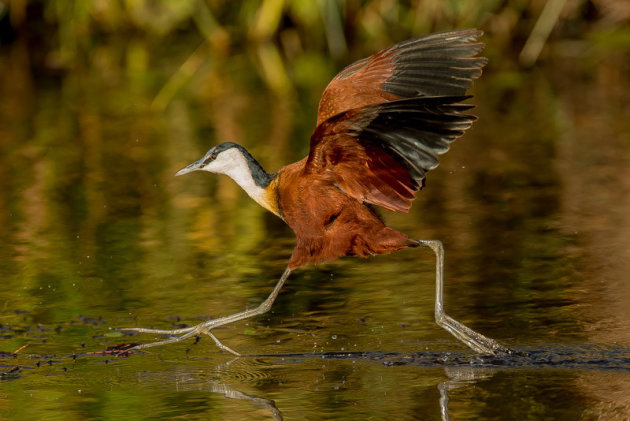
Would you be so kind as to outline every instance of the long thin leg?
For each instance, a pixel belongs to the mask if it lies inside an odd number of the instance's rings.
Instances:
[[[129,349],[141,349],[178,342],[194,335],[204,333],[209,335],[219,347],[235,355],[240,356],[237,352],[222,344],[214,335],[211,331],[214,328],[263,314],[269,310],[277,297],[281,289],[291,272],[288,267],[284,272],[271,293],[266,300],[261,303],[258,307],[216,319],[206,321],[199,324],[188,328],[168,330],[141,328],[122,328],[119,330],[128,331],[133,331],[141,333],[149,333],[171,335],[182,335],[176,337],[161,341],[138,345]]]
[[[431,248],[436,256],[436,288],[435,319],[438,324],[476,352],[494,355],[505,353],[509,354],[513,351],[490,338],[489,338],[471,329],[444,313],[443,294],[444,252],[442,243],[437,240],[416,240],[420,246]],[[123,328],[119,330],[170,335],[182,335],[161,341],[134,346],[130,349],[141,349],[178,342],[195,335],[204,333],[209,335],[220,348],[238,356],[237,352],[222,344],[211,331],[214,328],[263,314],[270,309],[291,272],[290,268],[287,268],[266,300],[254,309],[244,311],[216,319],[210,320],[188,328],[168,330],[140,328]]]
[[[435,317],[437,324],[443,328],[472,349],[479,353],[495,355],[505,353],[510,354],[512,351],[498,342],[479,333],[473,330],[449,316],[444,311],[443,294],[444,282],[443,284],[444,272],[444,249],[441,241],[437,240],[416,240],[421,246],[431,248],[434,252],[436,256],[436,288]]]

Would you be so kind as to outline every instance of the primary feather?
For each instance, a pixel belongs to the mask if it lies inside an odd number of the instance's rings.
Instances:
[[[484,44],[476,41],[484,33],[474,29],[432,34],[404,41],[350,65],[340,72],[329,84],[323,94],[319,104],[317,125],[342,112],[372,104],[406,98],[421,96],[463,96],[472,85],[473,80],[480,76],[487,59],[475,56],[483,49]]]

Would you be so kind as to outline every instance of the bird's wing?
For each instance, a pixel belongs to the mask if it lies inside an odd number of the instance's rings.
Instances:
[[[453,140],[462,135],[476,117],[461,113],[473,106],[460,103],[466,96],[441,96],[437,97],[420,97],[376,104],[350,110],[329,119],[317,127],[310,140],[310,150],[304,169],[306,175],[314,174],[336,186],[350,196],[360,201],[380,206],[393,211],[408,211],[417,191],[423,186],[425,173],[438,165],[438,155],[445,153]]]
[[[345,68],[331,81],[325,90],[319,103],[317,125],[321,124],[329,118],[346,111],[377,103],[421,96],[461,96],[471,87],[472,81],[481,75],[481,70],[487,61],[484,57],[475,57],[483,48],[483,43],[477,42],[483,31],[471,29],[438,33],[404,41],[364,59],[358,61]]]

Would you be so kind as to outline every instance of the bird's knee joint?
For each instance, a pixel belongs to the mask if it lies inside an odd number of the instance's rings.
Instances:
[[[446,316],[444,312],[436,312],[435,315],[435,320],[438,325],[443,325],[446,318]]]
[[[265,312],[269,311],[272,306],[272,304],[266,301],[264,301],[264,302],[260,304],[258,308],[258,312],[262,314],[263,313],[267,313]]]
[[[443,243],[439,240],[411,240],[414,242],[418,245],[429,248],[437,252],[439,250],[443,250]]]
[[[435,251],[436,253],[441,254],[443,253],[443,248],[444,250],[443,243],[439,240],[431,240],[430,243],[429,247]]]

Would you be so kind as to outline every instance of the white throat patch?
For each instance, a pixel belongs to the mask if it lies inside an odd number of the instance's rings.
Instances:
[[[216,159],[200,169],[206,171],[219,174],[225,174],[231,178],[255,201],[278,216],[277,205],[273,204],[269,192],[263,187],[257,185],[252,175],[247,159],[239,149],[235,148],[230,148],[219,153]]]

